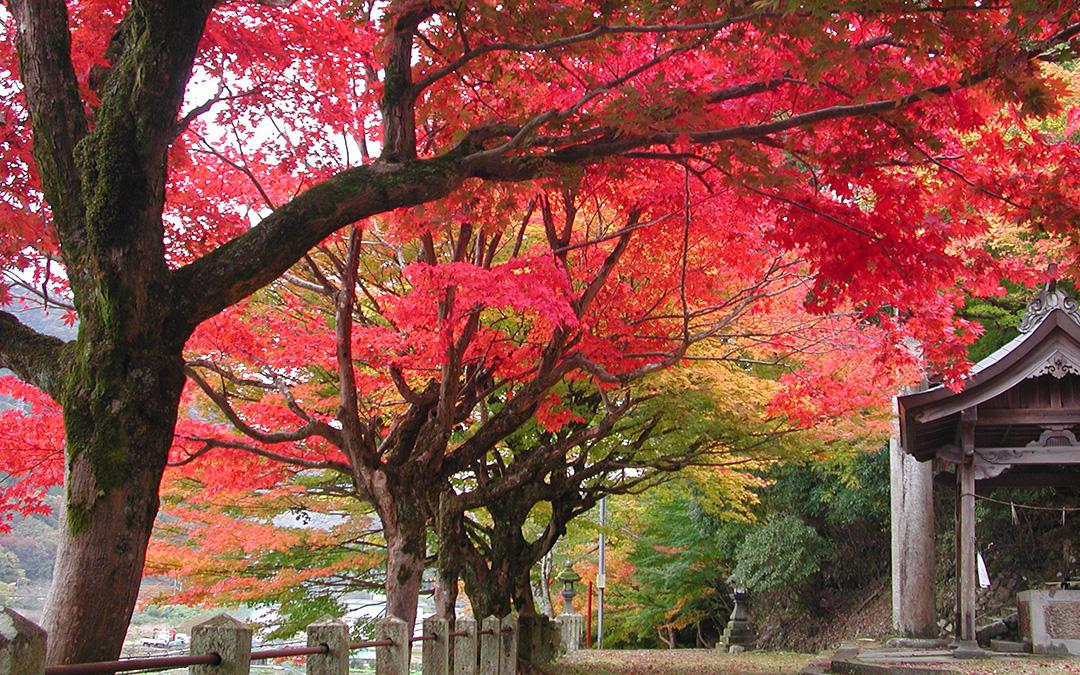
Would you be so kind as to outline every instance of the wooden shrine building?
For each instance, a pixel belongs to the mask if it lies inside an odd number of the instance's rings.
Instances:
[[[941,385],[897,397],[899,442],[893,447],[893,524],[894,624],[908,635],[934,630],[932,576],[924,567],[932,565],[932,487],[924,483],[936,473],[939,480],[955,473],[957,512],[957,623],[954,634],[962,648],[975,648],[975,608],[977,583],[975,497],[996,486],[1035,487],[1076,484],[1080,458],[1080,306],[1051,282],[1028,306],[1017,337],[975,365],[960,392]],[[909,603],[917,615],[914,620],[904,603]]]

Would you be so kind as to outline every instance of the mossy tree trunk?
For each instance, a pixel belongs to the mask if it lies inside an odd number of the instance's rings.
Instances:
[[[68,440],[66,517],[62,520],[60,546],[45,615],[50,663],[63,663],[112,659],[122,648],[124,632],[116,626],[127,627],[137,598],[147,546],[158,507],[158,487],[165,466],[183,378],[179,349],[170,354],[141,355],[126,362],[136,367],[114,369],[99,362],[84,365],[81,377],[72,377],[63,397]],[[115,353],[100,360],[114,362]]]
[[[470,563],[464,573],[466,590],[477,616],[505,616],[515,609],[513,601],[519,586],[519,579],[524,575],[526,579],[538,557],[533,555],[532,547],[525,539],[522,532],[528,512],[524,505],[511,498],[504,503],[488,505],[488,511],[492,518],[492,525],[488,535],[487,550],[484,555],[469,556]]]
[[[435,535],[438,546],[436,565],[436,588],[435,595],[436,615],[450,622],[452,628],[456,617],[456,605],[458,597],[458,586],[464,562],[463,558],[465,537],[463,515],[457,507],[455,498],[447,491],[440,496],[439,507],[436,517]]]
[[[420,478],[411,471],[406,471],[407,477],[380,471],[373,476],[370,492],[373,505],[381,520],[387,548],[386,612],[405,621],[411,633],[416,621],[419,593],[426,563],[428,514],[423,498],[427,495]]]
[[[569,521],[592,506],[598,497],[594,495],[583,496],[578,490],[563,484],[550,493],[541,485],[534,484],[518,488],[485,506],[492,521],[490,527],[476,528],[486,541],[477,542],[456,533],[464,531],[466,526],[439,528],[438,535],[441,565],[445,550],[453,551],[453,555],[445,554],[445,558],[457,562],[475,616],[503,616],[513,610],[523,614],[536,614],[536,606],[531,584],[531,570],[553,547],[560,537],[564,535]],[[551,508],[547,523],[537,537],[530,539],[525,534],[527,521],[532,509],[542,501],[550,502]],[[465,514],[459,511],[459,518],[464,522]]]
[[[158,506],[157,490],[167,459],[183,381],[181,351],[191,324],[172,313],[170,272],[165,259],[162,214],[165,196],[166,152],[175,135],[175,118],[212,2],[193,2],[169,7],[136,2],[117,28],[94,81],[100,102],[89,126],[71,67],[66,7],[56,0],[23,0],[11,3],[19,26],[18,47],[34,129],[34,154],[53,216],[80,323],[77,339],[48,355],[50,374],[43,387],[63,406],[66,460],[66,509],[53,585],[45,609],[49,664],[106,660],[119,654],[138,591],[146,549]]]

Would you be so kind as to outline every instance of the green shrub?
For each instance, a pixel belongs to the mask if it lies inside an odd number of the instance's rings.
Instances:
[[[779,515],[750,533],[737,548],[734,578],[754,594],[780,588],[801,589],[820,571],[822,562],[826,559],[826,542],[815,530],[797,517],[790,515]]]

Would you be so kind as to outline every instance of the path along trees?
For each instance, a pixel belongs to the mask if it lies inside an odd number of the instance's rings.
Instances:
[[[1000,8],[841,2],[762,9],[679,2],[678,7],[537,3],[524,6],[450,7],[434,3],[210,2],[10,0],[3,15],[0,164],[2,168],[3,260],[9,283],[78,314],[79,336],[69,344],[38,334],[7,313],[0,315],[0,362],[63,407],[66,462],[66,526],[45,618],[51,664],[115,657],[133,606],[184,381],[183,345],[199,325],[282,274],[332,232],[377,214],[438,200],[481,181],[524,181],[618,156],[627,161],[666,159],[716,169],[725,181],[789,209],[768,225],[774,241],[803,249],[818,279],[811,304],[827,309],[852,298],[869,314],[886,305],[914,309],[910,329],[937,333],[949,320],[951,299],[930,290],[953,283],[959,271],[946,245],[983,228],[989,210],[1052,227],[1072,222],[1076,170],[1070,147],[1011,130],[1011,118],[999,116],[1003,101],[1030,115],[1054,112],[1062,94],[1061,78],[1040,63],[1068,57],[1067,44],[1079,31],[1071,6],[1049,3]],[[982,144],[969,148],[966,133],[989,124]],[[926,275],[917,281],[905,272],[918,264]],[[942,210],[942,203],[986,208]],[[606,165],[617,177],[623,161]]]

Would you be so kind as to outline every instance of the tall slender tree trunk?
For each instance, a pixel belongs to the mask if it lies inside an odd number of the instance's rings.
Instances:
[[[542,558],[538,587],[542,613],[550,618],[554,618],[555,612],[552,601],[550,584],[549,580],[552,574],[554,565],[553,564],[552,555],[549,550]]]

